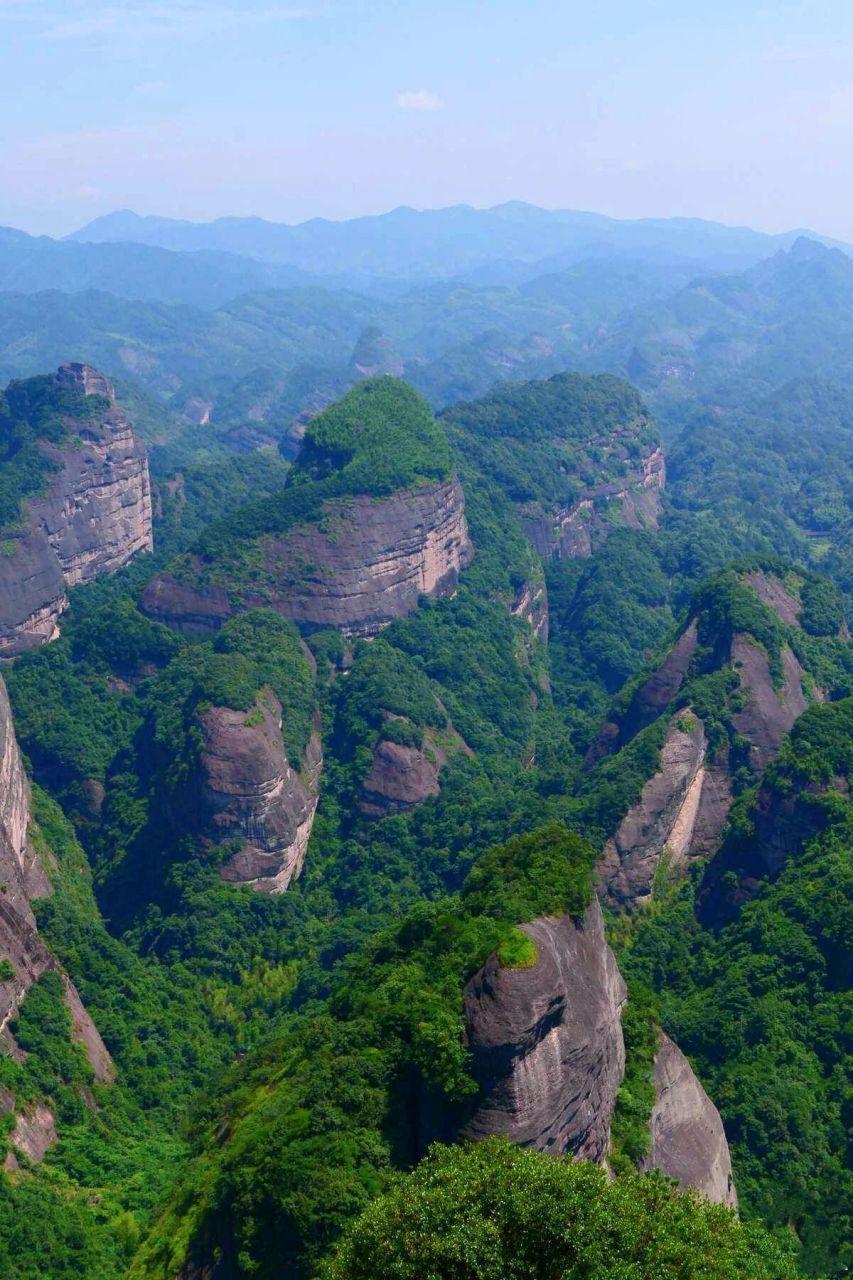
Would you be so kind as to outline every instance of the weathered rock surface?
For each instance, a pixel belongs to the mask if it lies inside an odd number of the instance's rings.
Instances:
[[[607,721],[598,732],[587,754],[588,765],[617,750],[645,727],[653,722],[669,704],[679,691],[686,677],[698,645],[698,621],[694,618],[673,645],[662,664],[643,684],[634,696],[622,723]]]
[[[603,515],[603,508],[609,503],[620,503],[622,523],[627,527],[637,529],[657,527],[661,509],[660,494],[665,482],[665,467],[663,453],[659,447],[648,450],[637,463],[627,450],[627,437],[619,453],[626,472],[617,479],[589,485],[577,502],[552,514],[521,510],[521,520],[524,531],[542,558],[565,557],[588,557],[595,546],[605,539],[611,526]],[[611,451],[614,447],[614,441],[607,439],[597,443]]]
[[[305,630],[334,626],[347,634],[371,636],[395,619],[413,611],[421,594],[433,597],[453,593],[460,572],[474,556],[464,513],[464,496],[457,478],[379,499],[364,496],[325,503],[322,524],[301,525],[281,537],[266,537],[260,542],[265,571],[273,581],[262,596],[243,591],[243,607],[266,606],[276,610]],[[143,607],[149,615],[183,632],[206,632],[219,626],[235,611],[226,589],[182,581],[166,574],[155,579],[144,592]]]
[[[17,1114],[14,1126],[9,1136],[10,1145],[19,1153],[26,1156],[30,1163],[37,1164],[41,1162],[49,1149],[58,1141],[54,1115],[47,1106],[41,1102],[23,1109]],[[7,1153],[4,1166],[6,1170],[14,1169],[20,1166],[13,1149]]]
[[[549,605],[547,592],[544,582],[535,582],[527,581],[521,587],[513,604],[512,614],[526,622],[534,636],[547,645],[549,631]]]
[[[35,922],[30,905],[31,899],[48,895],[51,890],[49,879],[29,839],[30,794],[29,787],[14,732],[11,709],[4,681],[0,678],[0,884],[3,888],[3,903],[19,914],[34,928]]]
[[[440,792],[439,777],[440,764],[436,758],[429,759],[421,749],[382,739],[376,748],[371,769],[362,786],[361,811],[371,816],[379,817],[409,809]]]
[[[288,762],[282,736],[280,703],[269,690],[252,713],[221,707],[208,708],[199,715],[202,737],[200,804],[203,820],[203,833],[213,844],[235,839],[242,841],[242,848],[223,865],[222,876],[230,882],[250,884],[259,891],[282,893],[301,871],[317,805],[322,758],[319,728],[316,724],[298,770]]]
[[[110,1079],[112,1068],[110,1057],[75,988],[38,935],[31,900],[51,893],[51,885],[45,869],[29,837],[30,815],[30,790],[15,737],[11,711],[4,682],[0,678],[0,882],[4,891],[0,896],[0,959],[7,960],[13,971],[10,979],[0,982],[0,1046],[13,1053],[19,1052],[9,1029],[29,988],[49,969],[62,973],[66,1003],[72,1016],[74,1038],[85,1047],[96,1076],[99,1080]]]
[[[747,703],[744,709],[733,714],[732,719],[737,731],[750,742],[750,762],[755,772],[761,772],[777,755],[784,737],[807,706],[802,682],[804,671],[787,645],[782,650],[783,681],[780,689],[774,688],[767,656],[764,650],[747,635],[735,635],[732,644],[731,657],[747,695]]]
[[[620,1014],[627,991],[605,937],[600,906],[593,902],[580,924],[567,917],[546,917],[522,926],[537,948],[537,963],[530,969],[503,968],[494,955],[466,987],[464,999],[468,1042],[482,1096],[463,1132],[471,1140],[499,1133],[524,1146],[601,1161],[608,1149],[612,1111],[625,1066]]]
[[[599,889],[603,899],[613,906],[639,906],[650,902],[658,872],[664,859],[666,870],[674,870],[693,855],[693,839],[706,778],[704,762],[706,743],[703,723],[686,710],[671,720],[661,753],[660,770],[645,783],[640,801],[624,817],[615,834],[607,843],[598,869]]]
[[[719,1113],[694,1073],[687,1059],[671,1039],[661,1032],[655,1060],[656,1099],[651,1119],[651,1149],[643,1164],[646,1169],[656,1169],[676,1180],[681,1187],[698,1189],[710,1200],[734,1208],[737,1204],[729,1149]]]
[[[749,585],[762,602],[772,608],[781,622],[790,625],[799,626],[799,617],[801,610],[801,603],[790,593],[781,579],[773,574],[768,574],[761,571],[755,571],[745,575],[743,581]]]
[[[77,387],[87,395],[104,396],[112,402],[106,411],[95,410],[91,419],[66,418],[69,444],[58,447],[42,441],[40,448],[56,467],[44,497],[29,499],[27,522],[22,532],[8,535],[0,552],[0,657],[9,657],[56,637],[59,617],[67,604],[65,586],[88,582],[101,572],[114,572],[142,550],[152,550],[152,503],[147,461],[143,447],[135,440],[128,419],[115,403],[113,386],[103,375],[83,364],[62,365],[55,379],[62,385]]]

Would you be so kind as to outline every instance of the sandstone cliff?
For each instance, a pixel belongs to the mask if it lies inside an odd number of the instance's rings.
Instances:
[[[41,441],[39,447],[52,468],[45,494],[28,500],[24,529],[7,534],[0,552],[0,657],[10,657],[56,636],[59,617],[67,605],[66,587],[89,581],[100,573],[116,571],[140,551],[152,549],[152,504],[147,462],[143,448],[134,437],[128,419],[115,403],[111,382],[86,365],[63,365],[54,379],[58,387],[79,389],[86,396],[99,397],[91,417],[65,417],[65,439],[59,444]],[[110,402],[106,410],[100,407],[104,398]]]
[[[464,1000],[467,1039],[480,1092],[474,1111],[460,1133],[472,1141],[496,1134],[538,1150],[604,1162],[610,1145],[610,1124],[626,1066],[621,1016],[628,992],[605,938],[601,908],[593,902],[580,923],[566,916],[543,918],[520,926],[537,947],[533,968],[504,968],[494,955],[467,985]],[[661,1032],[655,1062],[656,1100],[650,1122],[650,1150],[643,1167],[657,1169],[719,1202],[736,1205],[729,1151],[719,1115],[679,1048]]]
[[[543,512],[521,509],[521,520],[525,532],[542,558],[564,557],[588,557],[596,546],[603,542],[612,526],[606,515],[609,506],[618,506],[622,525],[631,529],[657,528],[661,510],[661,494],[665,481],[665,466],[662,448],[649,448],[635,460],[628,447],[632,438],[630,430],[624,434],[593,441],[592,445],[616,456],[624,469],[619,478],[590,481],[577,501],[554,512]]]
[[[280,702],[268,690],[252,714],[223,707],[211,707],[199,713],[202,736],[200,807],[203,834],[213,844],[236,840],[242,845],[222,866],[223,878],[233,883],[250,884],[258,891],[276,893],[285,891],[292,880],[300,874],[317,806],[322,759],[319,723],[315,725],[303,758],[296,768],[288,761],[282,737]]]
[[[50,881],[36,851],[30,841],[30,792],[14,733],[11,713],[4,683],[0,679],[0,879],[4,891],[0,897],[0,959],[6,959],[11,969],[11,976],[0,980],[0,1048],[13,1054],[20,1053],[9,1027],[30,987],[49,969],[62,974],[65,1002],[71,1014],[74,1038],[85,1048],[96,1077],[101,1080],[110,1078],[112,1067],[109,1055],[75,988],[38,935],[30,901],[51,893]]]
[[[688,1061],[671,1039],[661,1032],[655,1060],[655,1078],[656,1098],[650,1125],[651,1149],[643,1164],[645,1169],[656,1169],[676,1180],[681,1187],[698,1189],[710,1200],[733,1208],[737,1206],[730,1154],[719,1113],[692,1070]]]
[[[594,1160],[603,1160],[609,1144],[610,1118],[624,1070],[624,1049],[620,1017],[627,990],[605,939],[601,910],[595,902],[579,924],[568,917],[542,918],[521,927],[536,945],[537,961],[531,969],[504,968],[493,956],[465,989],[465,1017],[474,1073],[481,1089],[481,1101],[462,1133],[473,1140],[499,1133],[520,1144],[559,1154],[569,1152]]]
[[[262,594],[249,586],[241,593],[240,608],[269,606],[306,630],[333,626],[350,635],[372,636],[390,622],[414,610],[420,595],[435,596],[453,593],[461,570],[469,563],[474,552],[468,535],[461,485],[454,479],[381,498],[358,496],[324,503],[322,524],[300,525],[282,536],[262,538],[260,548],[266,584]],[[214,630],[238,609],[226,587],[183,581],[165,573],[148,585],[142,600],[147,614],[183,632],[198,633]]]
[[[703,723],[689,711],[684,711],[670,722],[661,755],[659,771],[645,784],[640,802],[629,811],[606,846],[598,868],[600,891],[604,899],[612,906],[641,905],[649,903],[659,880],[664,879],[694,854],[693,838],[699,814],[706,777],[705,758],[706,742]]]

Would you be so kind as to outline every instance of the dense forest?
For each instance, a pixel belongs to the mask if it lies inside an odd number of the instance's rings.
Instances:
[[[853,1264],[849,1029],[853,735],[850,376],[841,361],[853,266],[835,250],[798,246],[737,274],[691,284],[684,264],[561,263],[510,282],[433,282],[401,297],[278,281],[268,263],[269,291],[222,301],[237,264],[224,253],[210,264],[210,299],[61,294],[53,333],[34,347],[46,369],[69,339],[119,376],[111,333],[132,332],[158,352],[159,372],[118,382],[118,398],[148,450],[155,551],[69,592],[56,637],[1,666],[31,787],[30,842],[51,883],[31,901],[45,962],[3,1028],[0,1098],[7,1164],[0,1176],[0,1276],[152,1280],[405,1276],[454,1280],[567,1275],[776,1280],[835,1276]],[[608,1168],[515,1144],[462,1141],[490,1088],[472,1030],[473,990],[535,980],[546,962],[539,921],[591,939],[601,900],[612,971],[625,986],[616,1018],[625,1056],[606,1123]],[[13,381],[0,397],[0,526],[12,538],[58,474],[69,424],[110,406],[42,376]],[[664,1034],[675,1042],[723,1121],[739,1211],[654,1172],[655,1066]],[[360,518],[387,536],[352,588],[358,600],[413,574],[411,601],[374,625],[293,620],[281,600],[304,587],[346,609],[334,556],[359,541]],[[449,536],[433,538],[418,501],[458,484],[468,554],[448,572]],[[227,600],[227,616],[206,615],[198,602],[173,626],[149,605],[161,581]],[[112,1062],[100,1075],[80,1043],[66,982],[71,981]],[[623,854],[633,822],[645,841],[635,878],[612,893],[601,869]],[[547,332],[510,371],[491,364],[495,316],[501,345]],[[54,1138],[28,1156],[19,1122],[48,1110]],[[0,297],[0,331],[10,336],[38,299]],[[296,532],[330,559],[292,564],[285,552]],[[271,892],[266,866],[288,844],[287,891]],[[702,794],[691,840],[676,849],[686,797]],[[680,750],[680,791],[652,808]],[[214,406],[211,421],[189,422],[189,398]],[[201,289],[157,251],[168,278]],[[697,376],[667,376],[687,351]],[[0,984],[15,980],[15,958],[0,959]],[[778,324],[795,290],[797,325]],[[819,293],[830,317],[805,305]]]

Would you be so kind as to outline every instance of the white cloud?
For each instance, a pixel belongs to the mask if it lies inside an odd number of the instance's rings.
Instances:
[[[400,109],[414,111],[433,111],[441,109],[444,105],[443,100],[431,91],[424,89],[413,91],[403,91],[398,94],[397,103]]]

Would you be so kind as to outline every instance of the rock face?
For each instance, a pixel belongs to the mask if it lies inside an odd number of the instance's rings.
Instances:
[[[319,728],[316,724],[298,771],[288,761],[282,737],[280,703],[270,691],[252,713],[221,707],[207,708],[199,717],[203,739],[200,808],[205,817],[203,831],[213,844],[238,838],[243,846],[223,865],[222,876],[230,882],[249,884],[261,892],[282,892],[300,874],[316,810],[322,759]]]
[[[474,555],[468,534],[461,485],[456,479],[379,499],[359,497],[325,503],[322,524],[300,526],[282,536],[263,538],[261,545],[265,572],[272,583],[263,596],[243,592],[243,607],[266,606],[276,610],[306,631],[333,626],[350,635],[371,636],[395,619],[412,612],[421,594],[433,597],[453,593],[460,573]],[[144,592],[143,605],[147,614],[183,632],[200,633],[216,629],[235,611],[225,588],[180,581],[167,574],[156,578]]]
[[[670,721],[661,755],[660,769],[644,786],[640,802],[632,808],[622,821],[614,837],[608,841],[599,865],[599,885],[603,899],[613,906],[635,906],[650,903],[657,876],[662,871],[666,874],[692,856],[694,835],[707,773],[704,763],[706,741],[702,722],[686,710]]]
[[[5,683],[0,679],[0,882],[4,890],[0,898],[0,959],[5,959],[11,967],[13,976],[0,982],[0,1044],[13,1054],[19,1052],[9,1029],[29,988],[49,969],[62,973],[66,1004],[72,1016],[74,1038],[85,1047],[98,1080],[110,1079],[112,1069],[110,1057],[75,988],[38,935],[31,900],[51,893],[49,878],[29,838],[30,793],[15,735]]]
[[[522,1145],[557,1154],[569,1152],[598,1162],[605,1157],[609,1143],[610,1119],[624,1069],[624,1049],[620,1018],[627,991],[605,937],[600,907],[594,902],[579,925],[567,916],[542,918],[521,927],[537,947],[537,961],[531,969],[502,968],[494,956],[467,985],[464,998],[467,1035],[482,1098],[462,1134],[472,1140],[499,1133]]]
[[[439,764],[436,758],[429,759],[420,749],[383,739],[376,748],[371,769],[362,786],[361,811],[371,816],[379,817],[408,809],[439,793]]]
[[[62,365],[55,379],[61,386],[76,387],[87,395],[109,398],[110,406],[104,411],[96,407],[91,419],[66,418],[64,422],[70,441],[59,447],[44,441],[39,446],[55,468],[44,497],[29,499],[27,522],[23,532],[9,535],[0,552],[0,657],[9,657],[56,637],[59,617],[67,604],[66,586],[88,582],[100,573],[116,571],[142,550],[152,550],[152,504],[147,461],[142,446],[134,438],[128,419],[115,403],[113,386],[103,375],[83,364]]]
[[[10,1145],[19,1153],[26,1156],[30,1163],[36,1164],[41,1162],[48,1151],[58,1140],[53,1113],[42,1103],[26,1108],[17,1114],[14,1126],[9,1136]],[[19,1163],[13,1151],[9,1151],[4,1162],[4,1169],[9,1170],[19,1168]]]
[[[802,683],[804,672],[797,659],[786,645],[782,651],[783,682],[779,690],[774,687],[766,653],[749,636],[736,635],[732,643],[732,662],[740,674],[741,684],[748,694],[746,707],[732,716],[735,727],[750,743],[750,763],[757,772],[763,770],[777,755],[784,737],[807,706]]]
[[[522,527],[542,559],[558,557],[588,557],[595,546],[605,539],[611,527],[604,515],[603,508],[608,504],[619,503],[622,521],[626,527],[635,529],[656,528],[661,511],[661,491],[665,482],[665,467],[663,453],[659,447],[650,450],[635,463],[625,446],[621,453],[625,474],[616,479],[590,485],[577,502],[548,516],[521,512]],[[613,448],[612,440],[592,441],[609,449]]]
[[[719,1113],[692,1070],[688,1061],[671,1039],[661,1032],[655,1060],[656,1099],[651,1119],[651,1149],[643,1165],[646,1169],[656,1169],[676,1180],[681,1187],[698,1189],[711,1201],[735,1208],[738,1203],[733,1181],[730,1153]]]

